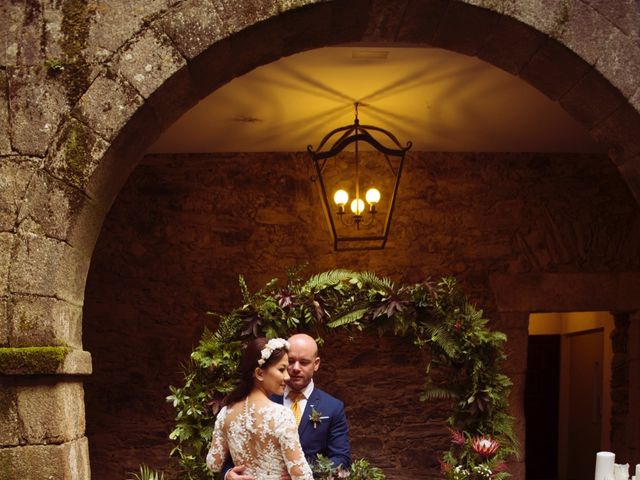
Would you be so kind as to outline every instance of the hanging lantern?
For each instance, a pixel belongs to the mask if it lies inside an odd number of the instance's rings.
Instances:
[[[310,144],[307,148],[314,165],[324,208],[333,239],[334,249],[338,251],[383,249],[387,241],[406,152],[411,148],[412,143],[408,141],[404,148],[394,135],[384,129],[369,125],[360,125],[358,115],[358,103],[356,103],[354,124],[334,129],[324,137],[315,152]],[[327,191],[334,192],[329,200]]]

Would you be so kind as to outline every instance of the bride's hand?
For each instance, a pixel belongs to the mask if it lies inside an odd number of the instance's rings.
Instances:
[[[229,470],[225,476],[225,480],[255,480],[253,476],[243,474],[246,468],[244,465],[238,465]]]
[[[281,474],[280,480],[291,480],[291,478],[289,474],[286,471]]]

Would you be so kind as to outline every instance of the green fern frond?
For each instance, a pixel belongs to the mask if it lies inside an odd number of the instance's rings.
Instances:
[[[217,330],[213,334],[213,339],[221,343],[224,343],[235,338],[238,330],[242,324],[242,320],[238,316],[234,315],[228,315],[224,316],[221,316],[221,320]]]
[[[313,276],[306,282],[305,287],[311,291],[319,291],[329,286],[333,286],[348,280],[358,275],[355,272],[344,269],[335,269],[318,274]]]
[[[140,467],[140,474],[131,473],[130,475],[133,475],[130,480],[164,480],[164,473],[159,473],[153,470],[143,463]]]
[[[352,324],[357,324],[359,320],[363,317],[367,310],[365,307],[364,309],[360,309],[350,312],[331,322],[326,325],[330,328],[335,328]]]
[[[244,305],[245,304],[249,304],[251,300],[251,296],[247,285],[243,275],[239,275],[239,285]]]
[[[421,324],[420,326],[422,337],[429,343],[437,347],[446,353],[449,357],[454,358],[458,352],[458,346],[455,340],[443,325],[435,325],[431,323]]]
[[[427,385],[424,390],[420,396],[420,401],[426,401],[449,400],[455,398],[455,393],[448,389],[431,385]]]
[[[363,285],[378,290],[382,290],[388,292],[394,291],[395,287],[394,283],[387,277],[381,277],[377,275],[374,272],[366,271],[365,272],[361,272],[358,276],[361,281]]]

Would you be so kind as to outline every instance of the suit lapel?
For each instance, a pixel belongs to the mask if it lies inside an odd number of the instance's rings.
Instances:
[[[317,389],[314,388],[307,402],[304,410],[302,416],[298,429],[300,438],[302,438],[304,433],[308,428],[310,422],[309,418],[313,407],[318,411],[318,407],[320,398]]]

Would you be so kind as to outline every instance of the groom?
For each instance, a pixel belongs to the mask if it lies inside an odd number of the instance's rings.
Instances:
[[[289,348],[288,352],[289,364],[288,371],[290,378],[283,397],[273,397],[274,401],[281,403],[286,407],[291,408],[293,402],[292,397],[299,396],[297,402],[302,413],[298,429],[302,448],[309,463],[314,463],[317,454],[321,454],[331,460],[336,468],[340,465],[347,470],[350,465],[350,445],[348,435],[348,429],[343,402],[315,387],[312,376],[318,371],[320,363],[317,344],[313,338],[305,334],[296,334],[289,338]],[[251,476],[243,474],[245,468],[241,465],[223,471],[225,480],[255,480]]]

